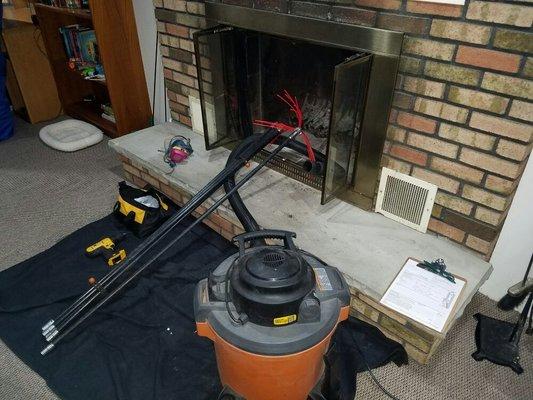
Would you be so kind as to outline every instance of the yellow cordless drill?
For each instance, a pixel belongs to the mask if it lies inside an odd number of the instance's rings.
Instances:
[[[117,244],[122,241],[127,234],[126,233],[122,233],[115,237],[106,237],[95,243],[86,248],[86,255],[89,257],[95,257],[102,256],[106,260],[107,264],[111,267],[123,261],[126,257],[126,251],[123,249],[116,249]]]

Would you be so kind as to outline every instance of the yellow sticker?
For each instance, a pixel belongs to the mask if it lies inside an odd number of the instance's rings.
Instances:
[[[280,317],[278,317],[273,320],[274,325],[278,326],[282,325],[286,325],[290,323],[295,322],[297,318],[297,314],[293,314],[291,315]]]

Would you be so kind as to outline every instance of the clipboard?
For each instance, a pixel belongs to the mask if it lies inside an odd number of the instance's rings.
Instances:
[[[455,283],[449,282],[446,278],[417,266],[420,261],[412,258],[408,258],[382,297],[380,303],[390,309],[437,332],[441,333],[448,327],[451,317],[458,306],[463,291],[467,284],[467,280],[455,274]]]

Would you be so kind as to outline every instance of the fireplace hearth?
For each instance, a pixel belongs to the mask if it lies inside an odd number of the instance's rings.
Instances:
[[[285,104],[276,96],[286,91],[298,99],[304,115],[304,128],[320,161],[318,168],[310,168],[301,154],[289,149],[271,163],[270,167],[322,191],[322,204],[336,197],[369,210],[372,206],[377,186],[379,166],[385,140],[388,120],[403,37],[402,33],[325,21],[217,3],[206,3],[207,29],[195,33],[194,38],[206,149],[231,145],[263,128],[253,125],[256,119],[292,123]]]

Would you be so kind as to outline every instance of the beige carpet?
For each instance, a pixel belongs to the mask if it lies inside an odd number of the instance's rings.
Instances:
[[[16,137],[0,144],[0,244],[0,270],[7,268],[47,248],[64,236],[84,225],[109,213],[115,200],[117,182],[121,180],[119,164],[105,143],[74,153],[63,153],[52,150],[40,142],[37,135],[39,128],[17,120]],[[533,400],[533,337],[524,335],[521,345],[522,364],[526,372],[519,377],[508,369],[485,362],[477,363],[469,356],[475,349],[473,336],[475,325],[472,315],[477,312],[509,320],[516,318],[516,314],[499,312],[492,301],[477,294],[465,314],[454,328],[429,365],[421,366],[414,363],[401,368],[391,365],[375,370],[375,374],[385,387],[402,400],[414,399]],[[0,341],[0,399],[13,400],[49,400],[57,398],[47,387],[43,380],[26,366]],[[358,399],[387,399],[365,373],[358,376]],[[83,400],[93,398],[88,394]],[[168,400],[190,400],[186,399],[163,399]]]

